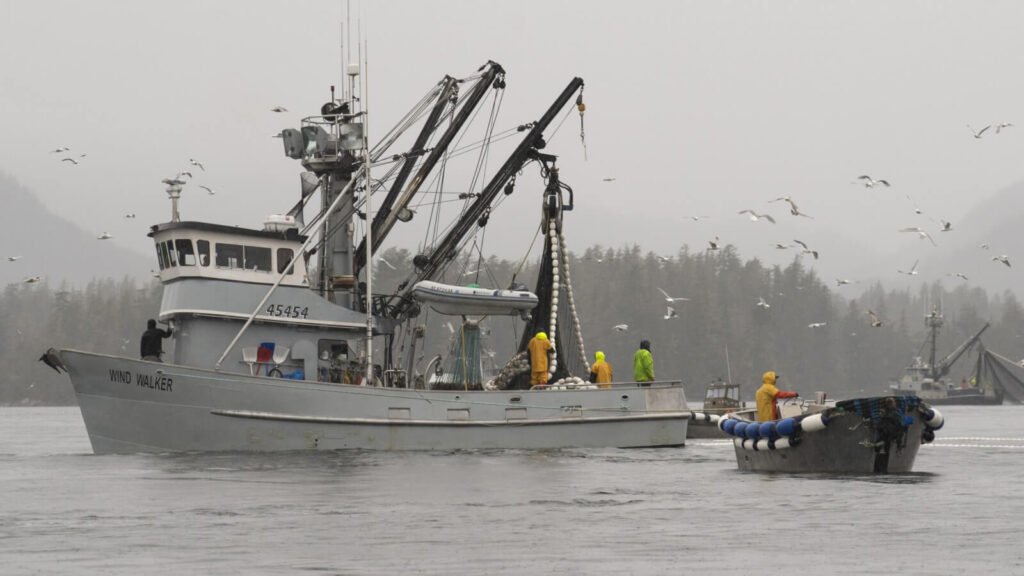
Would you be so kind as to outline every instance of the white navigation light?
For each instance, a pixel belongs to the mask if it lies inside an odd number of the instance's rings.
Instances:
[[[360,67],[358,63],[349,63],[346,71],[348,76],[354,77],[359,75],[360,71]]]

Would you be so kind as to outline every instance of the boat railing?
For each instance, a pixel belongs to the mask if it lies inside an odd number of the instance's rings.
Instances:
[[[626,389],[652,387],[665,387],[682,386],[682,381],[678,379],[673,380],[660,380],[640,382],[614,382],[604,389]],[[580,384],[565,383],[561,384],[554,383],[533,385],[530,390],[561,389],[573,390],[603,388],[599,384],[585,382]]]

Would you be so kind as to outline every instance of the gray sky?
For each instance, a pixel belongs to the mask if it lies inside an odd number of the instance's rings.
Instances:
[[[570,117],[548,149],[561,155],[562,176],[578,193],[567,236],[571,249],[580,250],[595,243],[616,247],[635,242],[657,252],[673,253],[684,243],[701,250],[714,235],[739,247],[742,256],[786,264],[793,256],[770,247],[797,237],[824,250],[817,267],[826,278],[870,273],[934,256],[931,247],[896,229],[918,225],[932,230],[944,251],[968,242],[939,232],[933,218],[960,222],[970,210],[999,190],[1022,180],[1024,65],[1024,4],[1017,2],[638,2],[631,4],[576,1],[477,2],[364,2],[362,28],[368,43],[370,132],[379,136],[445,73],[465,77],[490,58],[503,64],[509,75],[500,129],[537,118],[575,74],[586,80],[588,162],[583,161],[577,116]],[[0,15],[0,168],[37,192],[49,208],[93,231],[110,230],[117,242],[149,255],[148,225],[168,219],[169,207],[159,180],[187,167],[190,156],[204,161],[208,170],[194,181],[219,191],[210,197],[193,185],[183,201],[183,217],[258,227],[268,213],[285,211],[297,199],[299,164],[284,157],[276,132],[315,112],[339,79],[342,2],[1,1]],[[530,243],[541,185],[534,170],[493,223],[484,251],[519,259]],[[1022,126],[974,140],[966,126],[1019,121]],[[862,172],[892,182],[893,188],[868,190],[850,183]],[[744,207],[773,213],[779,224],[751,223],[735,213]],[[781,195],[790,195],[813,220],[791,217],[782,203],[766,203]],[[58,145],[89,154],[78,167],[59,162]],[[921,281],[953,270],[922,270]],[[411,232],[391,242],[412,248]],[[278,104],[291,110],[286,115],[268,112]],[[993,248],[1010,255],[1015,245]],[[686,215],[709,216],[695,224]]]

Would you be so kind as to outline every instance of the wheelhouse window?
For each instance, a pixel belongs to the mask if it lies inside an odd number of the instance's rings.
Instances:
[[[196,259],[191,239],[179,239],[175,241],[175,245],[177,252],[179,264],[183,266],[196,266]]]
[[[162,260],[164,264],[164,268],[168,268],[174,265],[173,264],[168,249],[166,242],[160,242],[158,246],[162,257]]]
[[[174,244],[172,240],[165,241],[169,257],[169,262],[171,267],[177,266],[177,259]]]
[[[156,253],[157,253],[159,269],[164,270],[167,266],[167,262],[164,254],[163,247],[163,242],[155,244]]]
[[[272,249],[263,247],[243,246],[245,267],[248,270],[254,270],[270,272],[272,269]]]
[[[283,274],[294,256],[294,252],[290,249],[282,248],[277,249],[277,272]],[[289,272],[289,274],[294,274],[294,266]]]
[[[198,258],[199,264],[203,266],[209,266],[210,262],[210,243],[206,240],[197,240]]]
[[[243,258],[243,249],[242,245],[218,243],[216,245],[216,266],[227,268],[242,268]]]

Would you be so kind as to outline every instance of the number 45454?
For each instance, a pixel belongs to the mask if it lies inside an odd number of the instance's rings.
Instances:
[[[270,304],[266,310],[266,315],[277,317],[300,318],[308,318],[308,307],[305,306],[274,304]]]

